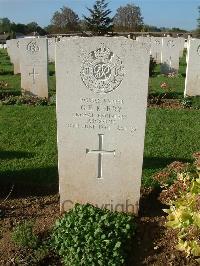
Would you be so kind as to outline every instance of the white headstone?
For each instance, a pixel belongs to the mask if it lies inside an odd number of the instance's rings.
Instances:
[[[185,38],[183,37],[178,37],[179,45],[180,45],[179,50],[180,48],[179,53],[179,57],[182,57],[183,56],[183,52],[185,47]]]
[[[57,118],[59,174],[60,200],[62,211],[70,209],[76,202],[93,204],[99,207],[103,207],[113,210],[137,213],[140,196],[140,190],[143,156],[147,99],[149,67],[149,50],[138,42],[125,38],[98,37],[84,38],[66,38],[56,44],[56,76],[57,98]]]
[[[10,40],[6,40],[7,50],[7,52],[9,56],[10,57]],[[12,63],[11,59],[11,57],[10,60]]]
[[[13,62],[14,68],[14,74],[16,74],[20,73],[20,52],[19,48],[20,44],[18,43],[20,43],[19,39],[11,39],[9,43],[9,53],[12,64]]]
[[[142,36],[138,36],[137,38],[136,36],[136,41],[140,42],[143,46],[144,44],[144,47],[148,49],[150,56],[151,54],[151,37]]]
[[[161,59],[162,43],[162,38],[160,37],[151,37],[151,54],[154,59],[158,65],[159,64],[161,63]]]
[[[187,66],[186,73],[185,88],[184,95],[187,96],[200,96],[200,39],[190,39],[189,42],[188,47]]]
[[[24,93],[43,98],[48,98],[48,71],[47,48],[47,38],[28,38],[26,39],[20,40],[20,59],[21,81],[21,87],[24,91]]]
[[[161,63],[161,73],[167,74],[173,72],[178,73],[179,65],[179,42],[177,38],[167,37],[163,37],[162,40],[162,44]]]
[[[48,38],[48,61],[51,62],[55,62],[55,38]]]

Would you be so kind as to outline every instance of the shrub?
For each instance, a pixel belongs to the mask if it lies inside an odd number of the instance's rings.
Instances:
[[[200,109],[200,96],[197,96],[193,97],[187,97],[181,100],[181,103],[184,108],[189,108]]]
[[[45,97],[45,99],[37,97],[24,95],[25,96],[15,96],[11,95],[11,96],[6,97],[0,100],[0,103],[3,105],[20,105],[24,104],[36,106],[41,105],[41,106],[48,105],[48,101]]]
[[[190,184],[191,180],[198,178],[198,174],[197,173],[195,164],[184,163],[176,161],[169,165],[162,171],[158,173],[153,176],[153,180],[157,182],[158,185],[162,188],[162,192],[161,192],[159,197],[160,201],[164,204],[170,204],[170,202],[178,198],[182,193],[188,189],[188,185]]]
[[[168,171],[168,175],[160,175],[156,180],[161,180],[160,183],[164,189],[161,193],[161,198],[164,199],[164,203],[169,205],[169,209],[163,210],[168,214],[167,219],[166,226],[176,230],[177,234],[178,243],[176,247],[179,250],[185,252],[187,256],[191,256],[200,257],[200,153],[198,152],[193,155],[195,161],[192,165],[176,162],[168,166],[168,170],[172,170],[176,176],[172,183],[168,182],[170,174]],[[163,197],[163,195],[167,195],[167,197]]]
[[[100,209],[89,204],[84,205],[76,204],[74,208],[64,215],[61,219],[57,221],[52,234],[52,246],[59,254],[63,259],[65,265],[73,266],[84,265],[86,266],[91,265],[100,265],[104,266],[119,265],[123,265],[126,258],[127,251],[126,247],[128,247],[133,236],[134,235],[135,227],[133,216],[121,213],[113,212],[104,209]]]
[[[186,252],[187,256],[191,255],[200,257],[200,174],[199,178],[191,181],[188,191],[181,194],[181,196],[172,202],[169,209],[164,211],[168,214],[167,219],[166,226],[170,227],[174,229],[179,229],[178,236],[178,244],[176,247],[178,250]]]
[[[22,247],[27,247],[34,248],[37,246],[38,242],[38,238],[33,232],[33,222],[29,221],[26,221],[16,226],[12,233],[12,240],[18,245]]]

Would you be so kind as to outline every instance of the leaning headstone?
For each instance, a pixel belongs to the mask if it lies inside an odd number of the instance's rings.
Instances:
[[[161,73],[165,74],[174,73],[178,73],[179,65],[179,40],[178,42],[176,37],[176,39],[171,37],[163,37],[162,40],[162,44],[161,63]]]
[[[200,39],[190,39],[188,44],[188,48],[187,65],[186,74],[185,87],[184,96],[200,96]]]
[[[51,62],[55,62],[55,38],[48,38],[48,61]]]
[[[66,38],[56,43],[56,76],[57,98],[57,118],[59,174],[60,199],[61,211],[69,210],[76,203],[90,203],[96,206],[112,210],[137,213],[140,196],[140,189],[142,169],[147,99],[149,66],[149,50],[140,43],[127,38],[109,37],[101,37],[80,38]]]
[[[48,98],[48,74],[47,43],[47,38],[27,38],[20,41],[20,59],[21,81],[21,87],[26,95],[27,94],[43,98]]]
[[[157,64],[160,64],[161,63],[161,59],[162,43],[162,38],[160,37],[151,37],[151,56],[153,57]]]

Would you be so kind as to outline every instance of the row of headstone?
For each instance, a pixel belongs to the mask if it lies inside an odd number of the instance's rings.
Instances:
[[[173,72],[177,73],[179,68],[179,57],[182,57],[184,48],[185,40],[185,39],[181,37],[177,38],[167,37],[146,37],[139,36],[136,40],[142,43],[149,45],[150,49],[150,55],[153,57],[157,64],[161,64],[161,73],[166,74]]]
[[[43,98],[48,98],[48,55],[47,38],[21,38],[19,39],[14,39],[7,41],[7,49],[10,59],[14,66],[14,74],[21,73],[21,87],[24,94],[28,95],[37,96]]]
[[[21,81],[21,87],[26,94],[34,95],[40,97],[48,98],[48,61],[53,62],[55,61],[55,55],[56,39],[54,38],[49,39],[45,38],[26,38],[22,39],[14,39],[7,41],[7,49],[14,67],[14,74],[21,73],[22,76]],[[165,37],[161,38],[155,37],[139,37],[138,41],[150,50],[150,54],[156,59],[157,63],[161,62],[161,70],[163,73],[174,72],[178,72],[179,62],[179,57],[184,46],[183,38],[177,38]],[[196,62],[195,61],[198,57],[194,57],[192,53],[194,39],[190,39],[192,42],[188,41],[188,48],[187,61],[188,65],[186,73],[185,91],[184,95],[187,96],[199,95],[199,89],[194,85],[198,84],[199,79],[199,75]],[[194,74],[196,80],[194,83]],[[47,62],[47,54],[48,56],[48,60]]]

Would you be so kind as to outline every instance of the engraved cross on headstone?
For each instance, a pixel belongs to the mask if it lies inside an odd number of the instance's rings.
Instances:
[[[33,84],[35,84],[35,79],[38,74],[39,76],[39,73],[36,73],[35,67],[33,67],[33,69],[31,73],[29,73],[29,76],[32,76],[33,80]]]
[[[99,138],[99,148],[95,150],[86,149],[86,154],[91,153],[99,154],[98,155],[98,174],[97,178],[102,178],[102,163],[103,155],[106,154],[104,155],[108,154],[112,155],[112,153],[115,157],[115,150],[108,151],[108,150],[103,149],[103,140],[104,134],[98,134]]]

